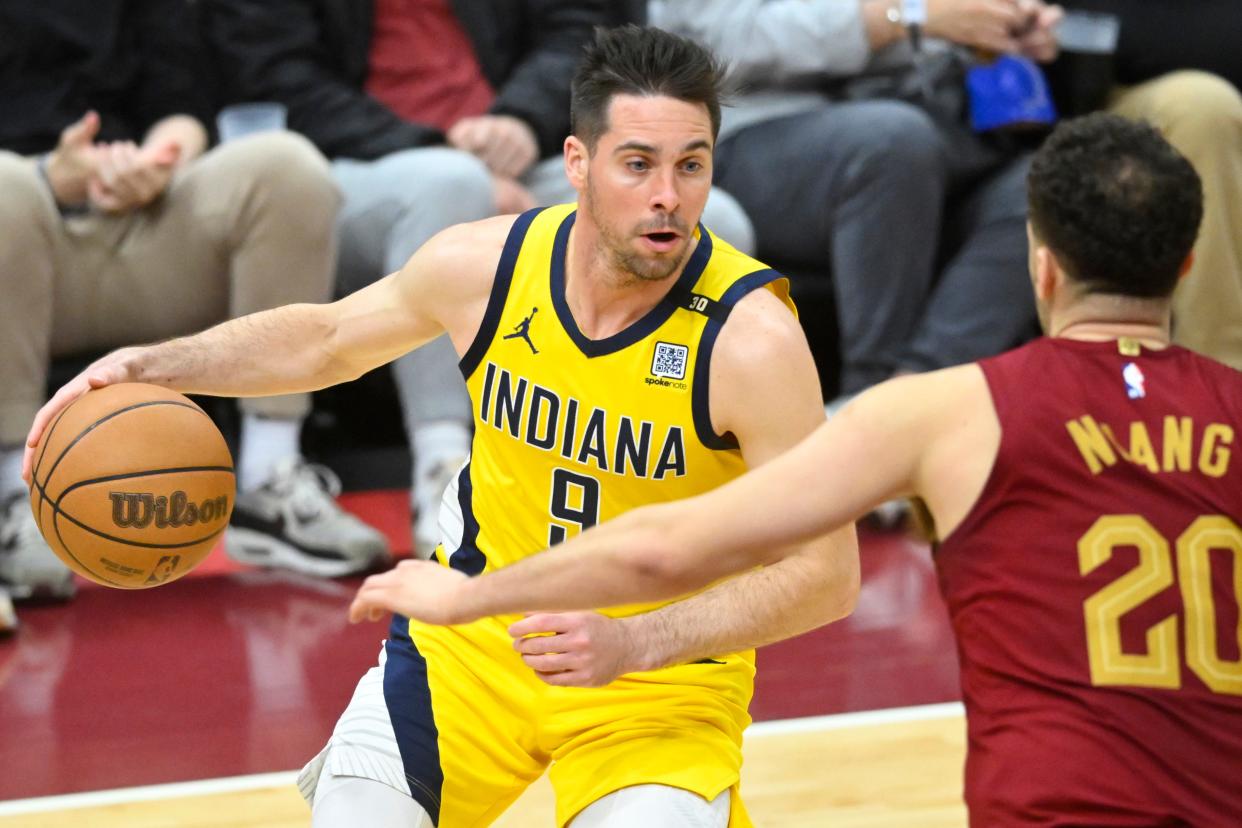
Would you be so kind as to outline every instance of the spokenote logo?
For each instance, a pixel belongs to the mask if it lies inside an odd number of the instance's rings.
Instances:
[[[513,332],[502,337],[504,339],[523,339],[529,346],[533,354],[540,353],[534,345],[530,335],[530,327],[533,319],[539,308],[533,307],[530,315],[514,326]]]
[[[647,385],[684,389],[688,386],[684,381],[687,372],[688,346],[663,342],[656,342],[650,372],[652,376],[644,379]]]

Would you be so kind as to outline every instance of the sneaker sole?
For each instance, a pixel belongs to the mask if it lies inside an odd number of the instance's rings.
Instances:
[[[364,571],[372,566],[375,561],[357,562],[314,558],[293,546],[262,532],[231,526],[226,532],[225,543],[226,553],[233,559],[246,564],[267,568],[279,568],[320,577],[339,577]]]

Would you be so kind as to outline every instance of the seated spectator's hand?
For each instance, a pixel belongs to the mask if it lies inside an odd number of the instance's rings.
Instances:
[[[1019,49],[1023,55],[1038,62],[1045,63],[1055,60],[1058,53],[1058,42],[1056,36],[1056,27],[1064,16],[1064,11],[1060,5],[1049,5],[1039,0],[1019,0],[1019,7],[1026,21],[1022,30],[1018,33]]]
[[[91,203],[100,210],[111,213],[123,213],[146,206],[165,191],[180,155],[180,145],[170,142],[140,148],[131,142],[115,142],[110,144],[100,144],[95,147],[95,173],[89,181],[88,190]]]
[[[88,183],[96,168],[95,151],[92,143],[100,128],[100,117],[93,111],[88,111],[81,119],[63,130],[56,148],[48,157],[46,171],[49,185],[58,204],[62,206],[80,205],[87,200]]]
[[[965,46],[997,53],[1013,53],[1019,50],[1018,34],[1029,23],[1020,6],[1020,0],[928,0],[925,30],[929,36],[945,39]]]
[[[44,431],[61,410],[90,390],[113,384],[136,380],[130,359],[136,348],[122,348],[98,359],[56,392],[53,396],[37,413],[27,436],[23,458],[21,474],[26,483],[30,483],[34,449],[38,444]]]
[[[525,187],[512,178],[494,175],[493,179],[496,208],[499,215],[513,214],[520,213],[538,206],[535,198]]]
[[[635,643],[628,633],[623,621],[594,612],[535,613],[510,626],[508,632],[514,639],[514,648],[522,657],[523,662],[545,683],[558,686],[600,687],[610,683],[623,674],[639,670],[635,655]]]
[[[531,127],[519,118],[505,115],[484,115],[462,119],[452,126],[447,134],[448,143],[453,147],[469,152],[484,161],[494,174],[514,179],[524,174],[538,158],[538,141]]]

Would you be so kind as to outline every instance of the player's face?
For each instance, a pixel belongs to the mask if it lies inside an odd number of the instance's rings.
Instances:
[[[587,158],[582,192],[583,204],[613,262],[641,281],[660,281],[673,275],[683,263],[710,190],[712,174],[712,128],[706,106],[666,97],[618,95],[610,103],[608,128]]]

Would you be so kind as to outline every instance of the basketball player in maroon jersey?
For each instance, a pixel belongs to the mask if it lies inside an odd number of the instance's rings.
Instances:
[[[637,510],[524,562],[473,580],[427,563],[410,564],[366,581],[350,611],[356,619],[385,608],[448,624],[502,611],[567,610],[676,595],[738,570],[781,558],[788,543],[846,524],[885,499],[911,495],[924,501],[939,533],[935,561],[958,641],[969,738],[965,793],[973,825],[1225,826],[1242,820],[1242,624],[1238,615],[1242,582],[1242,472],[1231,461],[1242,418],[1242,374],[1170,343],[1170,294],[1187,267],[1202,212],[1201,185],[1192,167],[1150,127],[1101,114],[1061,125],[1036,157],[1030,175],[1030,270],[1046,338],[980,363],[892,381],[867,392],[785,456],[701,497]],[[573,668],[552,637],[519,642],[532,667],[547,672]]]

